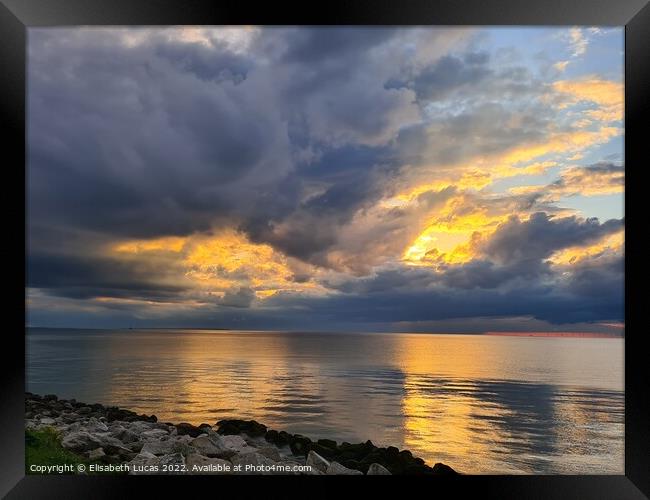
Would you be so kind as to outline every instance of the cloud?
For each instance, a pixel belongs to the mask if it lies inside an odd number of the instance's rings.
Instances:
[[[589,119],[604,122],[623,121],[624,91],[622,83],[609,80],[604,80],[594,75],[574,80],[561,80],[553,83],[553,88],[565,98],[562,106],[587,105],[591,107],[583,114]]]
[[[28,69],[28,299],[41,318],[58,318],[57,308],[88,318],[94,314],[126,320],[259,327],[295,325],[413,322],[476,316],[515,315],[546,321],[620,320],[615,299],[609,308],[589,292],[619,279],[614,261],[622,255],[622,245],[609,244],[607,238],[623,232],[623,222],[579,219],[557,204],[560,196],[622,192],[623,168],[609,162],[581,168],[567,162],[620,135],[619,83],[596,76],[554,82],[513,51],[507,61],[474,29],[386,28],[187,28],[159,29],[30,29]],[[552,169],[558,179],[543,186],[522,186],[521,176],[548,176]],[[497,192],[492,189],[503,178],[516,187]]]
[[[35,289],[46,290],[53,295],[80,299],[100,297],[114,297],[164,301],[174,300],[191,288],[191,282],[183,280],[176,262],[162,258],[138,261],[86,255],[82,256],[62,255],[30,252],[27,263],[27,286]]]
[[[585,31],[578,27],[574,27],[569,30],[568,36],[570,43],[570,49],[572,52],[572,57],[578,57],[584,55],[586,51],[589,41],[588,37],[585,35]]]
[[[488,66],[489,58],[489,53],[467,53],[463,59],[455,56],[444,56],[433,64],[424,68],[409,80],[403,81],[395,80],[387,82],[386,87],[398,89],[406,87],[412,89],[419,100],[433,100],[440,99],[452,91],[457,91],[464,86],[479,84],[493,73]]]
[[[556,181],[544,186],[518,186],[510,189],[510,192],[517,194],[527,194],[536,196],[538,200],[554,201],[563,196],[588,196],[622,194],[624,189],[624,166],[606,162],[601,162],[588,166],[571,167],[564,170]]]
[[[255,298],[255,293],[252,289],[243,287],[236,290],[230,290],[226,292],[222,298],[218,300],[218,304],[228,307],[243,308],[249,307]]]
[[[474,245],[479,252],[494,261],[503,264],[509,264],[515,262],[540,260],[547,258],[554,252],[568,247],[587,244],[599,240],[605,235],[618,231],[622,228],[623,221],[612,219],[600,224],[597,218],[581,219],[574,216],[558,218],[549,217],[546,213],[539,212],[534,214],[527,221],[522,221],[516,216],[511,216],[508,221],[499,225],[496,230],[486,241],[482,240],[477,241]]]

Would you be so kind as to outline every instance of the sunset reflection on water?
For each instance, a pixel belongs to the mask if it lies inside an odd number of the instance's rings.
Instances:
[[[464,335],[299,333],[203,331],[84,331],[36,330],[28,333],[27,390],[38,393],[56,393],[61,397],[115,405],[158,416],[161,421],[211,423],[226,417],[255,419],[274,429],[349,442],[371,440],[378,445],[393,445],[411,450],[430,464],[440,461],[466,473],[623,473],[624,400],[623,385],[623,340],[507,337]]]

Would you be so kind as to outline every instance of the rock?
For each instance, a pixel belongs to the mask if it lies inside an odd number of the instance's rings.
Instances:
[[[254,420],[249,421],[244,421],[242,425],[240,425],[240,429],[245,433],[252,437],[257,437],[265,435],[267,428],[266,426]]]
[[[61,416],[61,420],[65,423],[74,423],[78,421],[79,417],[80,416],[76,413],[66,413],[68,414],[64,414]]]
[[[150,428],[153,429],[159,429],[164,430],[168,433],[171,433],[172,430],[176,431],[176,427],[172,424],[168,424],[160,422],[150,422],[151,426]]]
[[[156,428],[157,429],[152,429],[145,431],[141,433],[141,438],[144,440],[154,440],[159,439],[164,436],[166,436],[169,434],[167,430],[160,429]]]
[[[448,466],[442,463],[436,463],[433,467],[432,469],[433,473],[443,475],[456,475],[458,474],[455,470]]]
[[[308,465],[315,469],[316,469],[324,473],[326,473],[331,463],[324,458],[312,450],[308,453],[306,461],[306,465]]]
[[[77,409],[77,413],[80,415],[87,415],[91,413],[92,411],[93,410],[89,407],[87,406],[83,406]]]
[[[153,428],[153,424],[149,422],[137,421],[130,421],[128,427],[128,429],[138,435],[145,431]]]
[[[310,439],[302,435],[296,434],[293,438],[290,443],[290,449],[294,455],[299,455],[306,456],[310,450],[312,443]]]
[[[88,452],[87,451],[87,456],[89,460],[99,460],[106,455],[102,447],[95,449]]]
[[[176,441],[167,440],[169,441],[153,441],[145,442],[143,446],[140,451],[140,453],[148,453],[153,455],[160,456],[173,453],[175,450]]]
[[[87,431],[92,432],[108,432],[109,430],[108,426],[103,422],[92,416],[88,421],[85,427]]]
[[[106,445],[106,444],[102,446],[107,454],[112,456],[116,456],[123,460],[130,460],[134,458],[137,454],[130,449],[120,445]]]
[[[257,449],[257,452],[262,455],[276,462],[280,462],[281,458],[280,454],[277,448],[273,446],[266,446]]]
[[[359,457],[359,453],[351,450],[349,451],[347,450],[339,452],[336,456],[336,459],[341,462],[354,459],[355,460]]]
[[[257,437],[264,436],[267,431],[267,427],[264,425],[254,420],[223,419],[216,423],[219,428],[218,432],[221,434],[230,435],[244,433],[252,437]]]
[[[122,429],[115,432],[111,432],[112,436],[126,444],[126,443],[130,443],[139,442],[141,434],[136,433],[129,429],[120,428]]]
[[[132,451],[137,453],[141,451],[144,445],[144,442],[140,441],[135,441],[130,443],[126,444],[126,447]]]
[[[129,467],[129,474],[135,475],[148,474],[155,474],[159,473],[160,458],[148,452],[142,452],[128,463]]]
[[[132,421],[137,420],[137,413],[126,410],[123,410],[116,407],[109,407],[105,409],[105,415],[106,419],[110,422],[117,421]]]
[[[350,469],[344,466],[337,462],[331,462],[326,471],[326,475],[364,475],[361,471]]]
[[[197,437],[204,432],[197,427],[189,423],[183,422],[175,426],[177,430],[178,435],[188,435],[192,437]]]
[[[265,435],[265,439],[270,442],[275,444],[279,444],[279,435],[278,431],[274,430],[268,430]]]
[[[96,436],[84,431],[79,431],[77,432],[73,432],[67,435],[63,438],[61,443],[63,447],[72,451],[79,452],[89,451],[101,447],[102,443]]]
[[[237,435],[241,433],[239,426],[240,420],[225,419],[217,422],[216,424],[218,428],[217,433],[224,435]]]
[[[285,431],[281,431],[279,432],[278,433],[278,440],[277,444],[281,446],[286,445],[288,445],[291,441],[293,437],[293,436]]]
[[[220,436],[213,433],[213,436],[206,435],[202,435],[190,441],[189,445],[197,451],[201,455],[211,458],[215,458],[228,459],[237,452],[225,445]]]
[[[256,451],[256,448],[250,446],[241,436],[235,435],[226,435],[224,436],[220,436],[221,441],[225,447],[238,453],[247,453]]]
[[[52,394],[46,394],[48,395],[44,395],[42,399],[45,401],[57,401],[58,399],[58,397],[56,395]]]
[[[402,470],[402,474],[409,475],[417,475],[426,474],[430,472],[429,468],[425,465],[422,465],[413,463],[405,466]]]
[[[384,467],[381,465],[377,463],[373,463],[369,466],[368,470],[367,475],[391,475],[390,471],[389,471]]]
[[[332,448],[322,445],[318,443],[311,443],[310,450],[317,453],[328,460],[332,460],[336,454],[336,450]]]
[[[337,446],[337,445],[336,441],[331,440],[327,439],[319,439],[316,443],[320,445],[331,449],[336,450]]]
[[[360,460],[362,459],[371,452],[374,451],[375,448],[369,440],[365,443],[352,444],[346,443],[342,443],[339,447],[340,453],[337,458],[355,459]]]
[[[260,474],[267,475],[276,473],[273,469],[267,470],[261,469],[258,467],[271,466],[276,465],[276,462],[256,452],[249,452],[251,453],[246,453],[234,455],[231,459],[231,462],[236,466],[242,466],[240,471],[237,471],[236,474]]]
[[[44,425],[55,425],[56,423],[56,422],[53,418],[45,417],[40,419],[40,423]]]
[[[188,436],[178,436],[162,441],[145,441],[144,445],[140,451],[150,453],[154,455],[166,455],[174,453],[182,453],[186,455],[195,452],[193,448],[188,445],[192,438]]]
[[[373,463],[384,463],[387,461],[392,461],[385,455],[377,450],[367,454],[367,455],[362,458],[359,462],[366,465],[366,467]],[[395,461],[396,459],[391,460]]]
[[[233,474],[233,464],[226,460],[218,458],[209,458],[196,453],[187,455],[186,460],[186,465],[190,474]]]
[[[365,474],[368,470],[369,464],[360,463],[360,462],[354,459],[350,459],[340,462],[340,463],[349,469],[358,470]]]
[[[68,426],[67,430],[69,433],[82,431],[87,432],[80,422],[76,421],[77,422],[73,422],[69,425]]]
[[[182,454],[177,452],[173,454],[163,456],[160,460],[160,472],[164,474],[173,474],[171,475],[185,474],[184,465],[185,467],[185,458]]]

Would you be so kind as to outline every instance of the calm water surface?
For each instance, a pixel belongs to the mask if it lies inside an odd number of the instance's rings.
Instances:
[[[226,417],[255,419],[273,428],[310,436],[355,442],[371,439],[376,445],[393,445],[411,450],[431,465],[440,460],[465,473],[622,474],[624,470],[624,346],[622,339],[503,337],[468,335],[296,333],[168,330],[87,331],[31,329],[27,336],[27,387],[31,392],[115,405],[158,416],[161,421],[211,423]]]

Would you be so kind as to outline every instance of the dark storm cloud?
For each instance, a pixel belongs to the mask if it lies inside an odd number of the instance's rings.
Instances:
[[[492,70],[488,67],[489,53],[467,53],[463,59],[455,56],[445,56],[431,66],[425,68],[409,81],[392,80],[386,83],[387,88],[400,88],[405,87],[413,89],[419,99],[428,100],[435,100],[441,98],[450,91],[456,91],[462,86],[469,84],[478,84],[492,74]]]
[[[399,28],[371,27],[351,30],[343,27],[316,27],[311,29],[290,29],[285,32],[284,41],[286,48],[281,57],[286,61],[302,64],[320,64],[326,61],[334,60],[337,65],[345,66],[345,59],[364,57],[367,51],[385,43],[399,32]],[[277,36],[277,32],[269,31],[270,36]]]
[[[245,308],[249,307],[255,298],[255,292],[249,288],[242,287],[238,289],[227,291],[222,298],[217,301],[218,304],[226,307]]]
[[[313,203],[346,213],[355,205],[349,198],[377,192],[368,187],[376,173],[371,167],[386,148],[372,144],[388,140],[406,116],[413,113],[407,92],[385,91],[379,77],[373,86],[368,84],[377,76],[377,62],[365,60],[365,70],[350,63],[372,44],[382,44],[397,32],[393,30],[277,30],[265,30],[261,38],[277,40],[291,48],[287,53],[271,54],[276,60],[271,72],[258,63],[254,50],[243,56],[224,43],[183,43],[153,32],[132,47],[122,44],[120,31],[30,30],[29,132],[30,154],[28,197],[33,219],[43,223],[99,230],[120,237],[150,237],[169,234],[184,235],[238,219],[245,229],[289,216],[298,206],[305,179],[335,183],[324,197]],[[335,94],[322,79],[305,74],[306,67],[322,76],[328,56],[317,57],[315,52],[329,50],[330,44],[321,44],[328,37],[341,47],[334,72],[345,81]],[[326,168],[316,165],[304,173],[295,169],[294,154],[308,148],[329,154]],[[346,141],[370,142],[362,164],[353,158],[353,148],[346,149]],[[303,140],[292,145],[296,130],[302,130]],[[300,57],[315,57],[314,63],[300,65]],[[342,186],[351,180],[355,188]]]
[[[30,34],[30,110],[28,123],[30,148],[29,200],[34,219],[61,225],[73,225],[102,230],[116,235],[141,236],[184,234],[206,229],[215,219],[235,213],[242,208],[242,199],[267,178],[281,176],[290,169],[287,141],[279,114],[256,88],[241,90],[230,82],[205,82],[177,65],[188,55],[169,54],[169,42],[157,44],[156,37],[143,46],[131,49],[120,46],[114,37],[111,57],[107,60],[103,38],[89,35],[82,40],[56,31],[38,30]],[[216,61],[215,71],[222,67],[218,57],[223,47],[212,48]]]
[[[592,218],[581,220],[576,217],[553,218],[542,212],[537,212],[526,221],[521,221],[517,216],[513,216],[506,222],[500,225],[488,241],[479,245],[482,252],[495,261],[504,264],[508,264],[526,261],[536,261],[549,257],[553,252],[573,246],[582,246],[596,241],[623,228],[623,220],[611,219],[601,224],[597,218]]]
[[[235,83],[239,83],[245,79],[249,70],[253,67],[252,61],[240,55],[230,52],[225,44],[217,44],[217,48],[213,45],[209,47],[199,43],[189,44],[162,43],[155,48],[156,55],[169,60],[181,70],[195,74],[200,79],[218,82],[229,80]]]
[[[298,306],[299,316],[311,319],[312,324],[336,322],[359,323],[378,323],[412,321],[429,321],[453,318],[520,316],[529,316],[552,323],[568,323],[600,321],[605,319],[623,320],[623,298],[620,286],[599,295],[582,296],[574,293],[568,288],[536,285],[529,282],[522,286],[501,292],[488,289],[461,289],[437,288],[408,291],[391,290],[370,294],[348,294],[321,299],[274,297],[268,300],[277,307]]]
[[[175,299],[179,293],[187,290],[189,284],[176,279],[172,282],[165,282],[165,276],[174,276],[169,268],[171,262],[159,261],[129,261],[93,256],[76,256],[35,253],[31,252],[27,261],[27,287],[45,290],[57,296],[81,299],[103,297],[129,298],[151,300]]]

